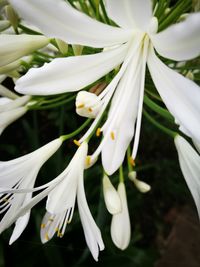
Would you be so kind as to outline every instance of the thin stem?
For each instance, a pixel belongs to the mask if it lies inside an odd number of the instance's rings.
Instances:
[[[123,167],[121,164],[119,171],[119,182],[122,182],[123,184],[124,180],[123,169]]]
[[[162,131],[164,132],[173,138],[176,138],[174,137],[178,134],[177,133],[167,128],[159,123],[154,119],[143,109],[143,113],[146,118],[153,124]]]
[[[88,125],[91,121],[90,117],[89,119],[88,119],[77,129],[71,133],[69,134],[60,136],[60,139],[61,137],[63,141],[65,141],[75,136],[81,132],[87,125],[88,127]]]

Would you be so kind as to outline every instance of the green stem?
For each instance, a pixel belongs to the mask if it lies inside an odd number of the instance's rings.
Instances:
[[[119,171],[119,182],[122,182],[123,184],[124,180],[123,169],[123,167],[121,164]]]
[[[133,168],[130,162],[131,153],[131,149],[129,144],[127,151],[127,158],[128,168],[129,172],[133,171]]]
[[[173,138],[177,135],[177,133],[167,128],[159,123],[154,119],[143,109],[143,113],[146,118],[153,124],[162,131],[164,132]]]
[[[144,95],[144,103],[150,108],[154,111],[159,114],[163,117],[171,121],[174,121],[174,118],[173,117],[168,111],[161,107],[153,101],[146,95]]]
[[[89,119],[88,119],[77,129],[71,133],[69,134],[60,136],[60,138],[63,140],[61,141],[65,141],[75,136],[81,132],[86,126],[88,126],[91,121],[90,117]]]

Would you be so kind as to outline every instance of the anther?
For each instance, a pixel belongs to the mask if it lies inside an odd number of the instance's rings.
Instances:
[[[46,226],[46,224],[42,223],[41,225],[41,229],[44,229]]]
[[[96,135],[98,138],[101,134],[101,128],[98,128],[96,131]]]
[[[76,107],[78,108],[82,108],[86,106],[83,104],[81,104]]]
[[[50,239],[48,233],[45,234],[45,238],[48,242]]]
[[[110,133],[110,135],[112,140],[115,140],[115,135],[113,131]]]
[[[135,166],[135,162],[133,158],[131,157],[130,156],[129,161],[132,166]]]
[[[89,166],[90,166],[91,162],[91,156],[87,156],[86,159],[86,165]]]
[[[75,145],[80,146],[81,145],[79,141],[75,139],[73,141]]]

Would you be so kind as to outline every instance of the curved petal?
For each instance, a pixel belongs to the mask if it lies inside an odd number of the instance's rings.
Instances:
[[[187,16],[186,20],[170,27],[163,31],[157,34],[151,36],[151,39],[155,47],[159,54],[167,58],[179,61],[184,60],[188,60],[197,57],[200,53],[200,12],[193,14]]]
[[[121,27],[127,29],[133,29],[137,28],[139,29],[146,30],[147,29],[149,24],[152,17],[152,4],[150,0],[125,0],[121,1],[111,0],[105,0],[106,8],[107,11],[110,18],[114,21]]]
[[[169,68],[159,60],[152,48],[148,58],[148,65],[152,78],[157,89],[165,104],[174,117],[176,121],[181,127],[180,129],[184,128],[186,133],[193,138],[200,142],[200,104],[200,89],[198,85],[174,71]]]
[[[106,123],[103,127],[104,138],[107,139],[104,144],[102,150],[102,163],[105,170],[111,176],[119,167],[122,163],[128,146],[132,139],[134,134],[135,122],[136,121],[138,105],[140,89],[140,65],[138,61],[140,53],[134,57],[132,64],[128,66],[126,72],[122,78],[112,101],[111,108]]]
[[[26,96],[19,97],[16,99],[12,101],[8,101],[10,102],[3,105],[0,105],[0,113],[3,112],[15,109],[26,104],[30,99],[31,97],[26,95]],[[1,86],[0,88],[1,90]]]
[[[67,42],[67,43],[84,45],[88,46],[97,47],[113,46],[114,45],[126,42],[130,37],[130,32],[114,27],[106,25],[95,20],[80,12],[75,9],[68,3],[62,0],[42,0],[44,1],[36,0],[28,0],[30,1],[22,0],[21,1],[15,0],[10,0],[10,2],[22,18],[23,18],[35,26],[36,26],[47,36],[55,38],[59,38]]]
[[[118,192],[120,196],[122,204],[122,212],[117,214],[113,215],[111,223],[111,236],[114,243],[118,248],[122,250],[126,249],[129,244],[131,236],[131,229],[129,213],[128,208],[126,195],[126,191],[124,183],[120,182],[118,186]]]
[[[181,169],[182,172],[186,182],[195,202],[198,212],[199,218],[200,216],[200,157],[198,154],[186,140],[182,137],[178,135],[177,135],[174,140],[176,148],[178,153],[179,161]]]
[[[58,58],[40,68],[33,68],[29,70],[29,72],[18,80],[17,79],[15,90],[21,93],[25,94],[27,93],[33,95],[45,95],[56,94],[71,91],[76,91],[81,89],[95,81],[100,78],[106,74],[122,62],[127,52],[128,47],[127,43],[117,48],[104,52],[99,53],[92,55],[78,56],[74,56],[66,58]]]
[[[49,43],[49,39],[43,36],[31,35],[17,35],[5,34],[1,34],[0,37],[0,67],[7,65],[12,62],[13,62],[22,57],[31,53],[36,50],[41,48],[45,46]]]
[[[88,206],[86,198],[85,193],[83,182],[83,177],[81,177],[80,176],[78,185],[77,198],[78,208],[83,228],[86,241],[87,244],[95,260],[98,261],[99,250],[103,250],[104,248],[104,244],[101,235],[101,233],[93,218]]]

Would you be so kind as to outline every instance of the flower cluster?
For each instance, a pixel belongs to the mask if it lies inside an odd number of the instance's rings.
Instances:
[[[128,177],[142,194],[148,192],[152,187],[137,178],[136,165],[142,118],[142,114],[154,125],[174,139],[181,170],[196,204],[200,217],[200,157],[198,153],[200,141],[200,88],[193,80],[195,71],[184,73],[179,67],[200,55],[200,12],[182,15],[180,5],[176,5],[171,13],[167,1],[135,0],[113,1],[115,0],[93,1],[97,12],[87,12],[91,8],[84,10],[79,1],[49,0],[10,0],[1,6],[0,13],[2,17],[0,21],[0,96],[0,134],[10,124],[28,111],[63,104],[75,100],[76,114],[88,118],[85,123],[72,133],[60,137],[31,153],[12,160],[0,162],[0,212],[5,214],[0,223],[0,233],[14,223],[16,224],[10,239],[11,244],[21,235],[29,220],[31,208],[47,196],[46,211],[41,224],[41,239],[44,244],[56,234],[60,237],[64,235],[67,226],[72,220],[76,199],[87,245],[96,261],[99,251],[105,249],[101,233],[89,209],[84,188],[84,170],[93,166],[101,154],[103,173],[102,183],[104,200],[108,211],[112,216],[110,233],[114,244],[122,250],[126,249],[131,239],[131,229],[125,185],[125,179],[122,166],[127,154],[128,162]],[[89,124],[88,130],[79,139],[74,141],[79,147],[65,170],[49,183],[34,187],[37,175],[43,164],[58,150],[62,143],[80,133]],[[153,118],[143,107],[143,103],[172,124],[170,129]],[[88,144],[93,137],[103,135],[93,153],[88,155]],[[1,84],[8,77],[13,80],[15,93]],[[109,178],[119,169],[119,183],[117,190]],[[149,80],[154,87],[148,88]],[[41,191],[34,196],[33,192]]]

